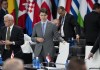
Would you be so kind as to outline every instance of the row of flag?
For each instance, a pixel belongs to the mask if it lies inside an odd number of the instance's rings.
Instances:
[[[83,27],[84,16],[91,11],[92,11],[93,5],[93,4],[97,2],[100,3],[100,0],[8,0],[8,12],[12,14],[14,16],[16,24],[20,26],[24,29],[26,29],[28,35],[31,35],[32,34],[32,30],[34,26],[34,24],[38,22],[39,20],[40,22],[39,14],[39,10],[42,8],[46,8],[48,11],[48,19],[51,20],[59,17],[59,15],[57,13],[57,9],[60,5],[61,6],[65,7],[66,11],[71,14],[74,15],[75,19],[77,20],[79,25],[82,27]]]

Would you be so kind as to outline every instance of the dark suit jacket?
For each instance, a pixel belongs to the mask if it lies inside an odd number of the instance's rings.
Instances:
[[[4,15],[8,14],[8,12],[5,12],[1,7],[0,12],[0,29],[3,25],[4,27]]]
[[[65,37],[64,37],[67,42],[68,38],[70,38],[74,37],[75,38],[77,33],[78,34],[79,34],[79,30],[77,22],[74,18],[74,16],[72,16],[72,15],[67,13],[65,17],[64,25],[63,29]],[[60,15],[59,20],[60,18],[60,24],[61,22],[62,17]]]
[[[93,11],[92,12],[86,15],[84,19],[84,31],[86,40],[86,44],[89,45],[93,45],[95,42],[97,38],[100,31],[100,14],[96,13],[98,12]]]
[[[20,47],[24,42],[24,35],[22,29],[19,27],[14,25],[12,29],[11,36],[10,37],[10,41],[14,41],[15,43],[15,45],[10,45],[10,49],[12,52],[13,50],[16,57],[20,55],[19,51],[23,52],[21,51],[21,47]],[[7,27],[2,27],[0,31],[0,40],[5,40],[6,38],[6,33]],[[4,51],[4,46],[6,45],[2,45],[2,47],[0,44],[0,47],[3,55]],[[16,55],[16,53],[17,53],[17,54]],[[5,54],[5,56],[6,56],[6,55]]]
[[[93,52],[93,54],[99,49],[100,52],[100,34],[96,41],[91,51],[92,54]]]

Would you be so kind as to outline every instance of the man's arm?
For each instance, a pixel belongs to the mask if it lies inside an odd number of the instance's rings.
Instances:
[[[43,42],[45,40],[43,38],[37,37],[36,30],[36,24],[33,29],[32,36],[31,35],[31,40],[34,42]]]
[[[80,36],[80,29],[77,22],[74,17],[75,16],[71,15],[70,20],[72,25],[74,26],[76,35],[76,39],[79,40]]]
[[[100,45],[100,34],[96,41],[89,55],[88,54],[88,58],[89,60],[92,56],[93,58],[93,56],[98,49]]]
[[[53,29],[54,37],[60,41],[61,42],[65,41],[64,40],[60,35],[57,30],[57,26],[55,25],[54,24]]]
[[[15,43],[15,45],[23,45],[24,43],[24,34],[22,29],[20,28],[18,32],[19,33],[18,36],[18,41],[14,41]]]
[[[34,42],[36,42],[36,24],[33,29],[32,36],[31,35],[31,40]]]
[[[98,49],[100,45],[100,34],[96,41],[91,51],[91,53],[93,53],[94,54]]]

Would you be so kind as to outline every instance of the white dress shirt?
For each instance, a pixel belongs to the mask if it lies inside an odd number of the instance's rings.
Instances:
[[[10,37],[11,35],[11,34],[14,24],[10,26]],[[7,39],[7,34],[9,26],[8,28],[7,26],[6,37],[6,41]],[[13,40],[13,45],[15,45],[15,42]],[[5,49],[7,49],[6,46],[5,44]]]
[[[65,15],[61,20],[61,31],[60,29],[61,33],[61,36],[64,37],[65,36],[64,33],[63,29],[65,20],[66,12]]]

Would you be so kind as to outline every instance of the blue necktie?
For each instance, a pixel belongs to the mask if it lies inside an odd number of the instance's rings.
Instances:
[[[64,20],[64,16],[63,18],[62,16],[61,25],[63,25]]]
[[[44,37],[45,31],[45,23],[43,23],[42,26],[42,31]]]

